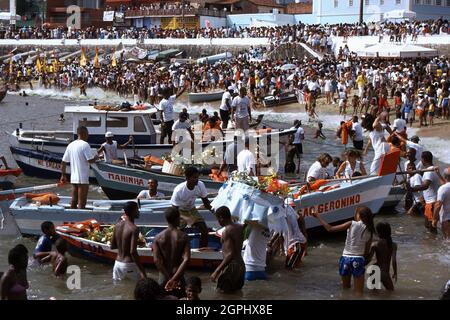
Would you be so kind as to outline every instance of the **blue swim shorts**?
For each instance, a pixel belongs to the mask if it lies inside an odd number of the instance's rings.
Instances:
[[[341,276],[345,276],[352,275],[355,277],[359,277],[364,275],[365,271],[365,261],[364,257],[358,256],[341,256],[339,262],[339,273]]]
[[[246,271],[245,274],[245,280],[249,281],[260,280],[267,280],[267,276],[265,271]]]

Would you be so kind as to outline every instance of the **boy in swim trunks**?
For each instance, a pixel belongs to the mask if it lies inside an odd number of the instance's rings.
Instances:
[[[134,224],[135,219],[139,218],[139,210],[136,202],[129,201],[125,205],[124,210],[125,216],[115,226],[111,243],[111,249],[118,249],[118,253],[116,259],[113,271],[113,280],[118,281],[128,278],[136,280],[140,278],[146,278],[145,270],[140,261],[137,249],[139,236],[139,228]]]
[[[211,276],[211,281],[216,282],[217,280],[217,289],[221,290],[226,293],[230,293],[241,289],[244,285],[245,269],[245,265],[241,254],[244,238],[244,225],[233,223],[230,211],[227,207],[223,206],[216,210],[216,215],[220,225],[225,228],[222,234],[221,243],[222,241],[222,250],[224,259]]]

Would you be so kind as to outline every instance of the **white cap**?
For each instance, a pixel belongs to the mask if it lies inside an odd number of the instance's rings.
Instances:
[[[232,86],[230,86],[229,85],[228,90],[231,91],[233,90],[234,92],[234,87]]]
[[[107,138],[111,138],[115,136],[114,135],[112,132],[109,131],[105,133],[105,137]]]

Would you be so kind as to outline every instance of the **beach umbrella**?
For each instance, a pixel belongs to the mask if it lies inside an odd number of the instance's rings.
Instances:
[[[284,70],[296,69],[294,68],[298,67],[294,64],[285,64],[279,69]]]

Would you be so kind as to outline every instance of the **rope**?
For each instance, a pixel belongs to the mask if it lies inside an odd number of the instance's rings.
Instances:
[[[36,117],[28,119],[26,119],[16,120],[8,122],[4,122],[0,123],[0,126],[11,124],[14,124],[20,122],[26,122],[34,120],[36,120]],[[55,114],[43,117],[40,116],[39,119],[45,119],[57,116],[58,116],[62,113],[57,113],[59,114]]]

